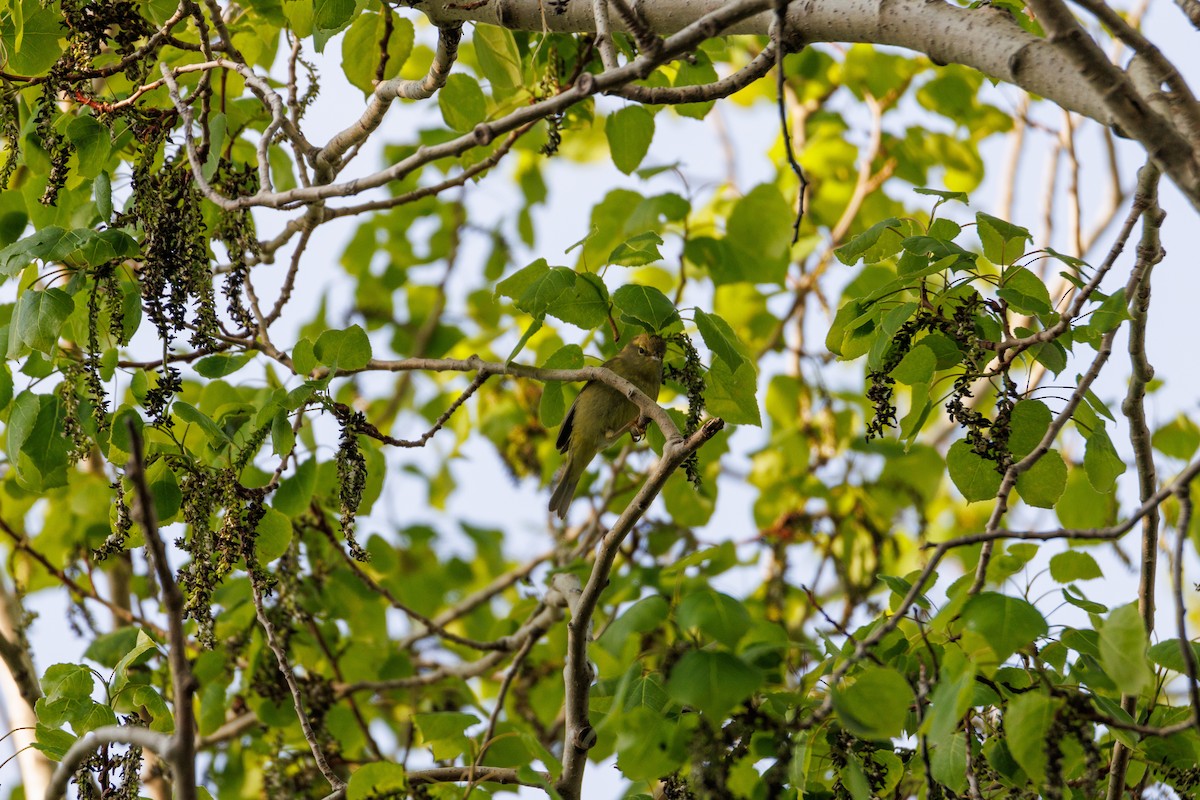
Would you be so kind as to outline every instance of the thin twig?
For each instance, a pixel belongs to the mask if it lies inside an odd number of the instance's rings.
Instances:
[[[510,636],[489,642],[483,642],[456,635],[401,601],[389,590],[380,584],[364,571],[354,559],[342,548],[319,505],[315,502],[310,506],[316,522],[316,526],[342,558],[346,566],[372,591],[380,595],[393,607],[424,627],[429,635],[435,635],[449,642],[480,651],[496,651],[509,652],[517,647]]]
[[[290,690],[299,724],[319,769],[334,791],[345,789],[346,784],[333,770],[325,756],[324,751],[309,720],[301,690],[283,647],[278,640],[274,625],[266,612],[260,582],[252,577],[250,582],[257,618],[264,631],[268,645],[276,657],[278,667]]]
[[[776,89],[779,118],[785,153],[789,165],[798,182],[796,215],[793,221],[793,235],[791,241],[793,245],[798,241],[800,228],[805,212],[805,199],[808,186],[807,178],[796,157],[788,124],[785,93],[786,79],[784,67],[785,33],[789,0],[774,0],[775,21],[772,30],[772,37],[775,48]]]
[[[165,637],[168,633],[162,627],[114,603],[101,595],[94,588],[86,588],[73,579],[63,570],[55,566],[46,556],[36,549],[28,539],[15,531],[4,519],[0,517],[0,531],[6,534],[13,542],[14,549],[26,553],[45,568],[57,581],[82,600],[92,600],[102,605],[115,616],[126,622],[141,626],[161,637]]]

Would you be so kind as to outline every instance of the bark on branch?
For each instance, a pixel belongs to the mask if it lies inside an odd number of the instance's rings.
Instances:
[[[1058,0],[1036,0],[1032,7],[1051,16],[1051,39],[1039,38],[1021,28],[1005,10],[987,5],[969,8],[920,0],[809,0],[789,4],[787,22],[790,48],[821,42],[868,43],[901,47],[926,54],[938,64],[956,63],[975,68],[989,76],[1017,86],[1138,140],[1198,210],[1200,206],[1200,165],[1195,142],[1157,114],[1135,90],[1123,69],[1107,61],[1096,42],[1087,36]],[[420,8],[438,25],[473,21],[526,31],[596,32],[592,3],[571,2],[562,14],[549,13],[538,0],[496,0],[482,5],[457,3],[452,0],[430,0]],[[661,35],[675,33],[702,16],[728,4],[721,0],[679,0],[638,4],[640,18],[650,32]],[[765,9],[725,28],[721,33],[767,35],[773,20],[773,12]],[[618,14],[612,20],[613,30],[626,30]]]

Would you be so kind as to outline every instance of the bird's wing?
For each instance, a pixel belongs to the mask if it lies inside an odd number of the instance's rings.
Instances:
[[[560,430],[556,442],[556,448],[561,453],[566,453],[569,446],[571,434],[573,430],[574,415],[579,401],[579,397],[592,385],[592,382],[588,382],[577,396],[568,410],[561,424]]]

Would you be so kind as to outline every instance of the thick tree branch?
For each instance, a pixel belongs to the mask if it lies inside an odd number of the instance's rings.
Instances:
[[[362,143],[381,124],[388,109],[395,99],[419,100],[429,98],[444,85],[457,58],[459,45],[462,35],[461,22],[439,26],[438,45],[433,61],[426,75],[417,81],[395,78],[377,86],[362,116],[354,124],[333,137],[313,158],[313,163],[317,170],[316,183],[328,183],[336,173],[340,166],[341,159],[352,146]]]
[[[1053,38],[1043,40],[1023,30],[1005,10],[988,6],[968,8],[919,0],[812,0],[790,5],[787,24],[792,46],[822,42],[862,42],[902,47],[929,55],[937,63],[960,63],[1015,86],[1137,138],[1194,205],[1200,209],[1200,168],[1192,141],[1146,105],[1123,71],[1107,61],[1058,0],[1035,0],[1033,7]],[[472,21],[531,31],[582,32],[595,30],[591,4],[571,3],[563,14],[544,14],[540,3],[529,0],[497,0],[484,4],[464,4],[448,0],[432,0],[422,9],[438,24]],[[638,8],[647,27],[656,34],[671,34],[724,4],[721,0],[692,0],[688,2],[645,3]],[[765,8],[725,28],[724,33],[765,35],[769,31],[773,15]]]
[[[1095,41],[1088,36],[1061,0],[1030,0],[1030,6],[1046,29],[1049,44],[1061,50],[1072,66],[1071,74],[1080,74],[1102,101],[1108,113],[1108,122],[1142,143],[1151,157],[1188,197],[1200,209],[1200,168],[1194,143],[1151,108],[1146,100],[1138,93],[1128,75],[1110,62]]]

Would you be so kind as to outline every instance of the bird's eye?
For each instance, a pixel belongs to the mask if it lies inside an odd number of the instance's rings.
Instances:
[[[648,354],[645,348],[639,346],[638,351],[640,355],[645,356]]]

